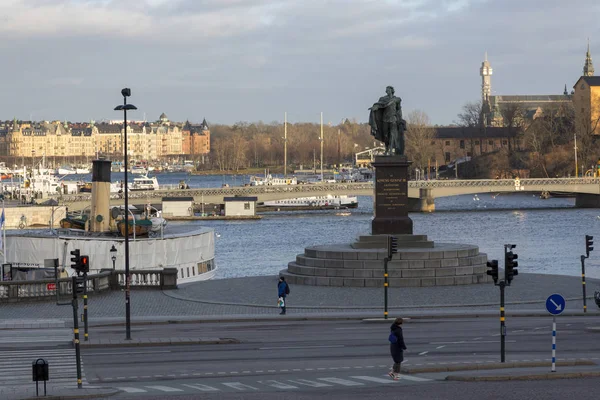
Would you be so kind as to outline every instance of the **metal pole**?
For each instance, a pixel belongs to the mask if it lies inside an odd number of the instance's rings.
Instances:
[[[574,133],[574,148],[575,166],[575,177],[578,177],[578,168],[577,149],[577,140],[576,133]]]
[[[500,288],[500,323],[501,333],[501,362],[504,363],[505,361],[505,338],[506,334],[505,319],[505,308],[504,310],[505,302],[505,281],[501,281],[499,284]]]
[[[385,258],[384,259],[384,319],[388,319],[388,267],[388,263],[389,259],[387,257]]]
[[[84,341],[88,341],[88,306],[87,285],[87,273],[83,273],[84,281],[83,296],[84,312],[83,316],[84,318]]]
[[[556,316],[553,316],[552,333],[552,365],[551,372],[556,372]]]
[[[79,331],[78,320],[78,310],[77,287],[77,277],[73,275],[72,280],[72,293],[73,297],[72,302],[74,322],[73,328],[74,336],[74,340],[76,352],[76,360],[77,380],[77,384],[78,388],[82,388],[82,378],[81,369],[80,350]]]
[[[586,292],[585,271],[585,262],[586,256],[582,255],[581,254],[581,259],[582,277],[582,281],[583,301],[583,312],[585,313],[587,312],[586,297]]]
[[[128,188],[128,159],[127,136],[127,111],[125,106],[124,108],[124,166],[125,170],[124,175],[124,191],[125,199],[124,203],[125,209],[125,241],[124,239],[125,247],[125,288],[126,322],[126,340],[131,340],[130,311],[130,282],[129,259],[129,238],[128,219],[129,215]],[[124,107],[127,103],[126,98],[124,95]]]
[[[284,117],[284,178],[287,177],[287,112],[285,112]]]
[[[321,167],[321,174],[320,172],[321,178],[321,183],[325,182],[324,181],[323,172],[323,145],[324,141],[323,132],[323,114],[321,111],[320,125],[321,137],[320,135],[321,147],[320,145],[321,155],[320,159]]]

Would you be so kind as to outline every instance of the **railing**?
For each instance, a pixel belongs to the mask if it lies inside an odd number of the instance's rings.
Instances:
[[[72,294],[72,278],[59,278],[58,283],[53,279],[49,279],[30,281],[0,281],[0,303],[33,300],[48,300],[57,296],[61,299],[69,299]],[[173,268],[165,268],[161,270],[140,270],[130,271],[130,287],[137,288],[172,289],[177,288],[177,270]],[[92,294],[112,290],[117,290],[125,286],[125,272],[117,270],[103,270],[99,273],[87,276],[87,291]]]
[[[336,183],[260,186],[251,186],[220,188],[184,189],[149,191],[129,191],[129,199],[143,199],[167,197],[180,197],[223,196],[248,196],[265,194],[288,193],[300,193],[304,194],[343,191],[349,192],[373,189],[373,181],[357,183]],[[464,180],[425,180],[409,181],[409,187],[418,189],[423,188],[458,187],[502,187],[515,186],[518,182],[521,186],[576,185],[600,185],[600,178],[526,178],[522,179],[486,179]],[[92,198],[89,193],[73,195],[63,195],[63,201],[67,202],[88,201]],[[110,194],[111,199],[123,199],[123,194]]]

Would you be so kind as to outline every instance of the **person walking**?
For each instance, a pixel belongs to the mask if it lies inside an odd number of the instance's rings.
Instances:
[[[391,332],[389,337],[390,345],[390,350],[394,363],[392,368],[389,373],[389,376],[395,380],[399,380],[399,376],[401,367],[401,364],[404,360],[403,356],[403,352],[407,349],[404,340],[403,335],[403,331],[401,326],[403,322],[403,318],[396,318],[390,328]]]
[[[278,297],[283,301],[281,305],[281,310],[280,315],[285,315],[286,313],[286,296],[290,293],[289,286],[285,280],[285,277],[281,276],[280,276],[278,284]]]

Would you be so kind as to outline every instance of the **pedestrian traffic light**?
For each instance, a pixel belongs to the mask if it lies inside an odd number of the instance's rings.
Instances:
[[[89,272],[89,256],[85,255],[80,256],[78,272],[87,273]]]
[[[586,256],[589,257],[589,253],[594,250],[593,243],[593,236],[587,235],[585,236],[586,244]]]
[[[505,250],[506,248],[505,257],[505,277],[506,281],[510,286],[510,283],[514,277],[514,276],[518,275],[518,270],[516,269],[518,266],[518,262],[514,260],[518,259],[518,254],[513,253],[512,249],[516,247],[516,245],[506,245]]]
[[[387,246],[388,252],[388,259],[392,259],[393,254],[397,253],[398,245],[398,241],[397,237],[389,235],[387,243],[389,245]]]
[[[79,249],[76,249],[69,252],[73,256],[70,258],[71,264],[71,268],[74,268],[72,269],[77,270],[78,268],[80,257],[80,251]]]
[[[487,262],[487,267],[489,268],[486,274],[492,276],[493,279],[495,284],[497,283],[498,279],[498,261],[496,260],[492,260]]]

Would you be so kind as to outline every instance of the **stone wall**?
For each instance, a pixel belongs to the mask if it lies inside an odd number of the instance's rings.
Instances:
[[[21,217],[24,216],[23,227],[48,226],[53,214],[54,214],[54,228],[59,227],[60,220],[64,218],[66,210],[64,206],[57,206],[53,207],[49,206],[25,206],[21,207],[8,207],[4,208],[5,216],[6,229],[20,229]]]

